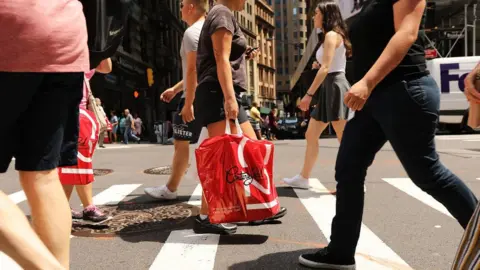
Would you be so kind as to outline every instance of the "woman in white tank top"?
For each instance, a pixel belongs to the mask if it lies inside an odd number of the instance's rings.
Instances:
[[[343,20],[337,3],[333,0],[328,0],[320,2],[315,10],[314,22],[316,28],[320,28],[325,35],[320,42],[322,43],[316,54],[316,58],[320,65],[321,65],[313,82],[303,98],[299,107],[304,111],[308,110],[312,102],[312,98],[317,91],[320,91],[315,109],[312,111],[306,134],[307,145],[304,163],[301,173],[291,178],[285,178],[284,182],[293,187],[305,188],[309,189],[309,181],[310,175],[318,155],[319,144],[318,140],[321,134],[328,126],[331,123],[337,135],[338,140],[341,141],[342,136],[345,124],[349,114],[349,109],[343,102],[345,93],[349,90],[350,86],[345,76],[346,58],[351,55],[351,45],[347,35],[346,25]]]

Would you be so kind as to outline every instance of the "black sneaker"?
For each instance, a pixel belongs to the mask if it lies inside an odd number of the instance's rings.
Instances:
[[[355,262],[354,258],[348,259],[347,260],[343,259],[335,258],[329,253],[327,248],[323,248],[315,253],[308,254],[304,254],[299,257],[299,263],[303,265],[311,268],[322,269],[347,270],[356,270]]]
[[[208,216],[207,218],[203,220],[198,215],[195,220],[194,228],[193,229],[195,233],[200,234],[213,234],[230,235],[236,233],[237,229],[237,225],[225,223],[218,224],[214,224],[210,223]]]
[[[278,213],[272,217],[263,220],[251,221],[250,220],[249,225],[258,225],[272,222],[273,221],[277,220],[285,216],[287,212],[287,209],[284,207],[280,207],[280,209]]]

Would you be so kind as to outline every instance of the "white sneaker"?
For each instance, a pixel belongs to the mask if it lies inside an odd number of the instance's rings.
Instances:
[[[309,179],[307,179],[301,176],[302,175],[297,175],[292,178],[284,178],[283,181],[290,186],[293,187],[304,189],[308,189],[310,188],[309,183]]]
[[[166,185],[162,185],[164,186],[144,188],[145,195],[146,194],[155,199],[162,200],[175,200],[177,197],[177,192],[172,192],[168,189]]]

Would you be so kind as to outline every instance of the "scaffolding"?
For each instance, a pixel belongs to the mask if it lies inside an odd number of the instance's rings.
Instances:
[[[428,41],[430,48],[434,49],[439,57],[442,58],[450,57],[457,43],[462,39],[464,40],[464,56],[469,56],[469,40],[471,39],[472,56],[476,56],[476,33],[477,11],[477,4],[465,4],[463,15],[463,20],[460,16],[460,24],[463,23],[463,27],[459,28],[453,25],[453,16],[449,16],[448,19],[442,18],[441,28],[435,27],[432,29],[426,29],[422,31],[423,37]],[[448,48],[448,50],[445,54],[440,52],[439,45],[443,48]],[[448,26],[445,25],[445,20],[448,20]],[[448,41],[448,47],[444,44]],[[470,12],[472,16],[468,16]],[[471,38],[470,37],[469,32],[471,32]]]

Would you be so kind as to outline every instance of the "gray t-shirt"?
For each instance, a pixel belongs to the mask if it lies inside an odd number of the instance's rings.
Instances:
[[[218,30],[224,28],[233,34],[232,41],[230,58],[230,62],[232,69],[232,74],[234,86],[237,91],[246,91],[246,75],[245,54],[247,47],[247,42],[239,25],[234,16],[233,12],[223,5],[221,4],[217,4],[210,10],[203,26],[199,41],[197,55],[197,64],[198,84],[209,82],[219,82],[217,74],[217,69],[211,36]]]
[[[185,98],[186,85],[187,63],[187,54],[191,52],[197,51],[198,43],[201,31],[205,21],[201,20],[192,25],[185,31],[180,50],[180,53],[182,61],[182,65],[183,77],[184,87],[183,91],[182,98]]]
[[[133,117],[130,113],[129,115],[125,117],[125,127],[127,128],[131,128],[132,124],[134,121]]]

